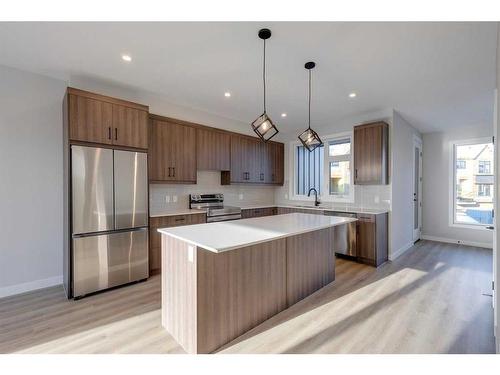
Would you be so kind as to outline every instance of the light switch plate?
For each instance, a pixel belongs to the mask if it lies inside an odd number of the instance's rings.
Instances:
[[[188,261],[191,263],[195,262],[194,261],[194,246],[188,246]]]

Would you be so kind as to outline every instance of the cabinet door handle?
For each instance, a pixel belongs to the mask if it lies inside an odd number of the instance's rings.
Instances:
[[[355,179],[359,178],[358,177],[358,169],[355,169]]]
[[[175,221],[178,221],[176,222],[187,220],[184,218],[176,218]]]
[[[260,180],[263,181],[264,179],[264,173],[261,173],[260,176]]]
[[[168,169],[169,173],[168,171],[168,177],[171,177],[171,167],[169,167]]]
[[[108,139],[111,140],[111,127],[108,127]]]
[[[272,181],[275,181],[275,175],[273,172],[272,177]]]
[[[118,138],[118,130],[119,129],[115,128],[115,140],[119,139]]]
[[[173,169],[173,176],[171,177],[175,177],[175,167],[171,168]]]

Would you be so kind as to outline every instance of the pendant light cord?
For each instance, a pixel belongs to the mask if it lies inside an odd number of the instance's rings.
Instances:
[[[311,117],[311,69],[309,69],[309,93],[308,110],[308,129],[310,129]]]
[[[263,63],[263,85],[264,91],[263,89],[264,94],[263,98],[264,104],[264,113],[266,113],[266,41],[264,38],[264,44]]]

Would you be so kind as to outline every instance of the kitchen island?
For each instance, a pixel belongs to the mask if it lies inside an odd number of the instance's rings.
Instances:
[[[357,220],[352,218],[313,215],[300,213],[288,214],[224,222],[158,229],[162,236],[162,325],[188,353],[210,353],[283,310],[335,280],[335,257],[333,247],[333,228]]]

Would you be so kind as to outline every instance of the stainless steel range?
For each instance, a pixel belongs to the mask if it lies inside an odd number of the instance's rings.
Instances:
[[[219,193],[220,194],[190,194],[189,205],[191,209],[207,209],[207,222],[216,222],[234,220],[241,219],[241,208],[230,206],[224,206],[224,195]]]

